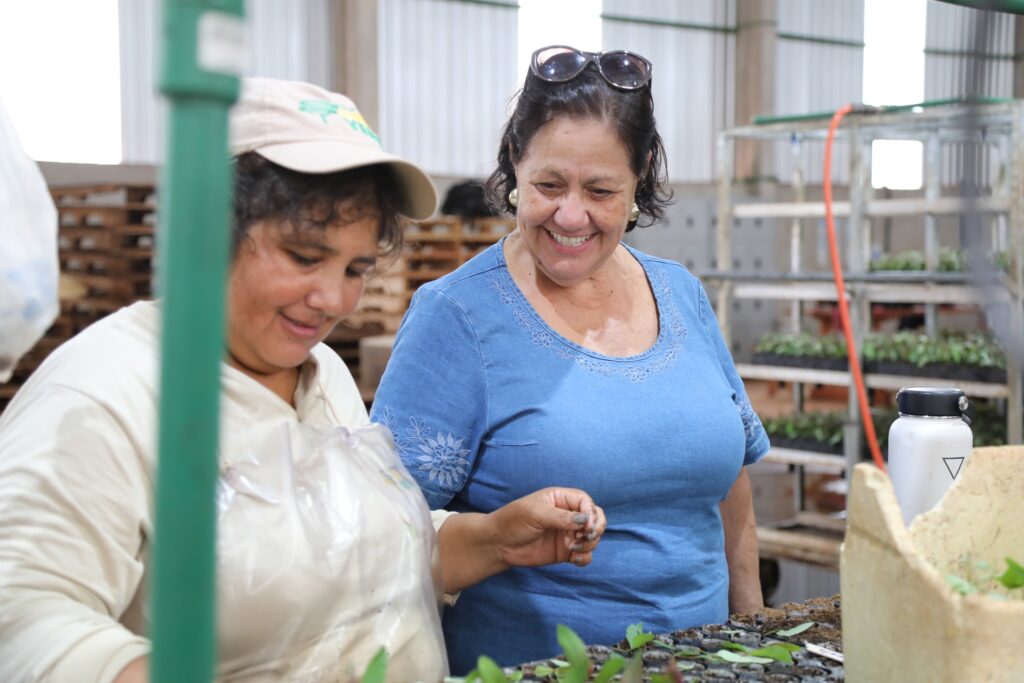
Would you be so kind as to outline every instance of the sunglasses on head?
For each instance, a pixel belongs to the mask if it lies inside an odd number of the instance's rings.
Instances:
[[[534,52],[531,61],[531,71],[539,79],[550,82],[565,82],[577,77],[590,63],[594,63],[601,76],[612,86],[624,90],[638,90],[649,84],[652,76],[652,64],[642,56],[625,50],[609,50],[598,53],[586,52],[567,46],[558,45],[541,48]]]

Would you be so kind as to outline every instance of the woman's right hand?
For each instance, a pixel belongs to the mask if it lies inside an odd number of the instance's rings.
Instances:
[[[513,501],[490,513],[462,513],[449,516],[437,531],[445,593],[454,593],[513,566],[536,566],[569,561],[579,567],[588,565],[606,527],[605,513],[584,491],[570,488],[552,487],[543,489]]]
[[[500,557],[508,566],[535,566],[563,562],[570,562],[581,567],[591,563],[593,551],[599,543],[606,527],[604,510],[597,505],[585,491],[572,488],[552,487],[537,491],[514,501],[491,513],[496,530],[496,540]]]

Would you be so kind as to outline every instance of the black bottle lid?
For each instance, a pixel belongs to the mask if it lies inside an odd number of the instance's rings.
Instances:
[[[896,399],[898,411],[902,415],[936,417],[964,417],[970,407],[968,399],[962,390],[949,388],[919,387],[901,388]]]

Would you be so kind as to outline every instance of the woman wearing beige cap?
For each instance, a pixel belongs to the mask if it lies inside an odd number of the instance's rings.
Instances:
[[[430,513],[415,483],[400,465],[386,430],[370,424],[353,379],[339,358],[321,342],[341,319],[354,310],[379,254],[400,243],[399,215],[423,219],[435,210],[436,192],[423,170],[386,152],[350,100],[307,84],[252,78],[232,116],[232,153],[235,159],[234,256],[229,278],[226,347],[222,373],[218,549],[218,678],[231,681],[344,680],[356,679],[381,645],[390,651],[389,679],[439,681],[447,672],[434,589],[449,595],[511,566],[569,562],[586,565],[605,527],[603,511],[581,490],[551,487],[524,497],[490,514]],[[159,302],[138,302],[91,326],[52,354],[8,406],[0,423],[0,681],[146,681],[148,610],[145,590],[153,529]]]

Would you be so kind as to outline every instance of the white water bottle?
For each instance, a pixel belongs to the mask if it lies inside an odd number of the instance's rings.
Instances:
[[[959,389],[917,387],[901,389],[897,395],[898,418],[890,427],[888,439],[888,471],[905,522],[908,526],[913,518],[935,506],[955,481],[965,465],[973,446],[973,437],[970,425],[973,410],[964,392]]]

